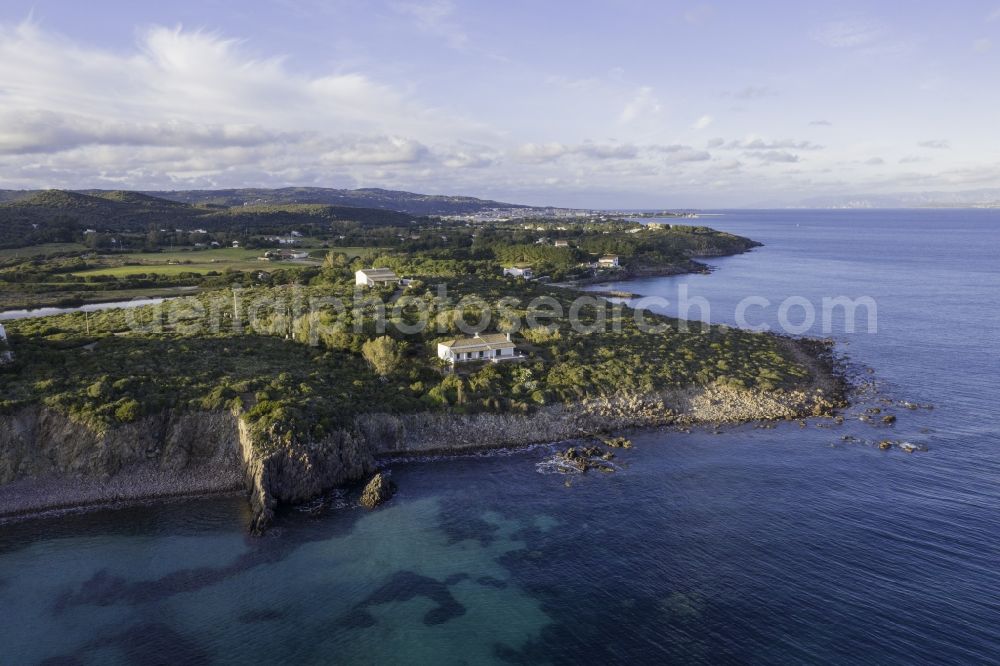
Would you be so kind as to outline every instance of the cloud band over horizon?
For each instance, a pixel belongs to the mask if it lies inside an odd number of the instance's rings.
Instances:
[[[804,78],[797,65],[768,58],[741,73],[713,76],[713,62],[703,62],[686,72],[656,67],[649,54],[617,52],[596,16],[583,26],[607,52],[588,53],[586,63],[560,57],[561,40],[553,35],[548,50],[526,54],[503,25],[478,15],[474,6],[440,2],[388,4],[371,11],[379,23],[362,25],[370,43],[360,47],[351,40],[348,3],[329,42],[309,43],[299,23],[318,16],[312,3],[284,0],[280,18],[307,46],[285,52],[286,41],[234,36],[219,15],[205,14],[203,30],[156,22],[156,16],[124,16],[115,40],[96,41],[50,25],[44,1],[28,20],[0,14],[0,188],[40,187],[158,189],[303,186],[382,187],[569,206],[729,206],[769,202],[792,204],[809,197],[856,191],[890,192],[1000,185],[994,137],[971,140],[986,118],[967,111],[962,123],[949,122],[933,108],[913,111],[911,97],[923,95],[917,82],[900,86],[899,99],[877,107],[876,75],[833,86],[829,104],[811,103],[816,81]],[[875,19],[831,20],[809,32],[807,51],[815,71],[851,81],[874,49],[890,64],[903,51],[910,62],[922,47]],[[683,12],[672,18],[684,33],[726,31],[728,9],[721,2],[695,24]],[[995,66],[997,55],[970,47],[965,57],[983,67]],[[939,68],[926,82],[936,96],[954,85]],[[981,11],[981,29],[1000,26]],[[720,67],[726,53],[703,53]],[[646,44],[640,50],[672,50],[670,45]],[[389,38],[401,42],[389,50],[377,48]],[[976,89],[985,104],[997,93]],[[484,23],[492,28],[490,40],[481,36]]]

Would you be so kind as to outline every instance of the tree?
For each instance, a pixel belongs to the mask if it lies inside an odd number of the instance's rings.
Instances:
[[[159,248],[161,240],[160,232],[155,225],[149,225],[146,236],[144,248],[149,251],[154,251]]]
[[[346,268],[349,264],[349,260],[346,254],[342,252],[330,251],[326,254],[323,263],[323,269],[341,269]]]
[[[376,373],[383,378],[393,373],[399,366],[402,360],[404,345],[387,336],[381,337],[366,341],[362,346],[362,355]]]

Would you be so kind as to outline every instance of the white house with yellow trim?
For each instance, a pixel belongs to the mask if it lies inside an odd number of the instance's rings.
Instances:
[[[452,364],[464,362],[479,361],[490,361],[495,362],[513,359],[520,357],[515,345],[512,341],[509,333],[486,334],[482,335],[477,333],[474,337],[448,340],[438,344],[438,357]]]

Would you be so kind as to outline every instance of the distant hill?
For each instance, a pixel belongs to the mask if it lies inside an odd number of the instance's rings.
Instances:
[[[110,191],[98,190],[93,191],[84,191],[83,194],[113,202],[135,206],[160,209],[167,209],[180,210],[186,206],[178,202],[138,192],[117,190]]]
[[[366,188],[353,190],[312,187],[289,187],[277,189],[250,188],[217,190],[151,191],[144,193],[161,198],[191,204],[215,204],[229,207],[247,205],[321,204],[394,210],[416,215],[441,215],[474,213],[491,208],[529,208],[530,206],[493,201],[464,196],[430,195],[374,188]]]
[[[20,247],[47,242],[69,242],[81,240],[85,230],[92,229],[102,233],[145,232],[152,228],[192,230],[203,229],[209,232],[246,233],[279,233],[297,228],[305,230],[316,226],[328,230],[333,223],[354,224],[362,226],[404,226],[414,219],[412,214],[390,210],[339,205],[263,203],[228,207],[214,202],[201,202],[196,205],[158,197],[145,193],[122,191],[90,191],[86,193],[57,190],[43,190],[0,197],[0,247]]]

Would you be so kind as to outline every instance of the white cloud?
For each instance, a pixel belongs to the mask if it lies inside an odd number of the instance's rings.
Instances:
[[[761,138],[752,135],[744,139],[731,141],[723,144],[719,144],[719,147],[729,150],[762,151],[787,149],[798,150],[822,150],[823,146],[804,140],[783,139],[775,140]]]
[[[557,160],[571,152],[571,148],[564,144],[556,142],[551,142],[547,143],[529,143],[519,146],[516,151],[516,156],[523,162],[539,164]]]
[[[692,126],[692,129],[700,131],[706,129],[711,126],[714,121],[713,117],[709,115],[704,115],[699,117]]]
[[[660,102],[655,96],[652,87],[644,86],[639,88],[634,97],[625,106],[619,115],[619,122],[625,124],[631,123],[648,116],[654,116],[660,113],[662,109]]]
[[[808,122],[809,126],[819,126],[828,127],[833,125],[830,121],[819,119],[821,120],[815,120]]]
[[[939,150],[948,150],[951,148],[950,141],[942,139],[937,139],[933,140],[927,140],[919,142],[918,146],[925,148]]]
[[[884,32],[880,27],[868,21],[862,20],[843,20],[829,23],[813,33],[813,38],[822,44],[832,48],[855,48],[870,45],[881,38]]]
[[[443,95],[408,65],[370,70],[335,62],[298,67],[295,60],[255,51],[256,44],[205,31],[155,27],[137,32],[135,44],[108,48],[75,42],[30,23],[0,27],[0,187],[122,187],[139,189],[292,185],[369,186],[479,195],[512,201],[528,191],[537,203],[605,202],[612,206],[678,192],[705,196],[706,205],[755,201],[765,191],[780,197],[793,191],[850,186],[850,179],[900,179],[922,169],[865,169],[858,165],[885,149],[886,117],[873,117],[870,128],[839,137],[836,158],[815,153],[824,147],[810,141],[749,135],[733,140],[714,137],[720,131],[707,115],[694,122],[701,138],[688,136],[693,114],[667,124],[666,84],[635,86],[623,70],[564,78],[534,69],[524,81],[550,81],[537,98],[538,112],[517,114],[474,91],[480,105]],[[460,32],[451,4],[401,1],[386,21],[406,22],[418,45],[429,35],[448,41],[448,25]],[[920,135],[902,138],[923,161],[978,163],[971,155],[916,149]],[[727,93],[731,99],[758,99],[775,93],[767,87],[750,86]],[[795,118],[796,100],[790,98],[782,126],[803,128],[808,118]],[[458,108],[476,109],[497,126],[451,111]],[[948,148],[947,140],[924,141],[922,148]],[[756,122],[749,116],[728,118],[726,124]],[[372,75],[397,77],[398,85]],[[858,43],[840,34],[839,43]],[[981,154],[993,154],[984,142]],[[917,173],[930,182],[934,174]]]
[[[441,156],[442,163],[449,168],[472,168],[479,169],[494,166],[501,161],[499,153],[489,146],[463,143],[445,150]]]
[[[318,156],[321,163],[339,165],[371,165],[404,164],[419,162],[429,156],[428,148],[415,140],[392,136],[366,136],[347,139],[328,144],[328,149]]]
[[[992,48],[993,45],[991,40],[987,38],[983,38],[973,41],[973,50],[978,53],[984,54],[989,52]]]
[[[764,162],[771,163],[796,163],[800,161],[799,156],[786,151],[775,151],[770,151],[754,152],[748,153],[749,156]]]
[[[455,18],[455,5],[449,0],[431,0],[422,2],[396,2],[391,5],[395,11],[413,20],[415,26],[420,30],[432,36],[440,38],[454,48],[463,48],[470,40]]]
[[[207,148],[260,145],[271,142],[297,142],[303,140],[305,133],[286,133],[269,131],[255,125],[243,124],[223,125],[176,120],[141,122],[96,118],[75,114],[41,110],[30,112],[13,109],[0,109],[0,153],[26,154],[37,153],[54,153],[86,145],[167,146],[185,146]]]
[[[776,96],[778,93],[774,90],[765,86],[748,86],[731,93],[726,93],[727,96],[731,96],[736,99],[745,100],[752,100]]]
[[[694,162],[705,162],[711,160],[711,154],[707,152],[691,148],[686,148],[669,153],[667,161],[675,163]]]
[[[85,49],[26,23],[12,29],[0,27],[0,81],[4,81],[4,108],[9,110],[65,112],[70,109],[79,116],[100,119],[112,118],[125,122],[149,122],[155,118],[194,123],[257,125],[287,130],[324,129],[350,123],[355,131],[363,125],[377,132],[428,129],[433,116],[399,94],[359,73],[333,73],[306,78],[289,70],[281,58],[258,59],[244,52],[239,42],[208,33],[156,27],[141,34],[136,54],[115,54],[98,49]]]
[[[546,143],[528,143],[520,145],[515,152],[515,156],[522,162],[539,164],[553,162],[569,155],[578,155],[588,158],[600,160],[621,159],[633,159],[639,157],[640,149],[632,144],[599,144],[591,142],[585,142],[581,144],[569,145],[557,142]]]
[[[30,156],[37,173],[70,175],[74,169],[79,179],[149,178],[152,173],[164,173],[175,179],[204,180],[252,168],[260,175],[308,173],[337,175],[355,167],[397,164],[413,165],[438,161],[451,166],[475,166],[485,159],[449,150],[457,138],[481,139],[495,136],[481,125],[421,105],[359,72],[330,72],[308,77],[291,70],[282,58],[254,58],[241,42],[211,33],[155,27],[140,33],[134,53],[116,53],[80,46],[29,23],[0,27],[0,156]],[[0,178],[13,181],[2,169]],[[428,141],[443,146],[433,150]]]
[[[875,166],[885,165],[885,160],[880,157],[873,157],[864,161],[864,165]]]
[[[587,142],[580,146],[576,147],[574,151],[596,159],[631,159],[637,157],[638,153],[636,146],[629,144],[596,144]]]
[[[736,171],[742,168],[743,163],[738,160],[722,160],[717,162],[714,166],[715,169],[723,171]]]
[[[1000,6],[992,12],[987,16],[987,22],[992,22],[1000,20]]]

